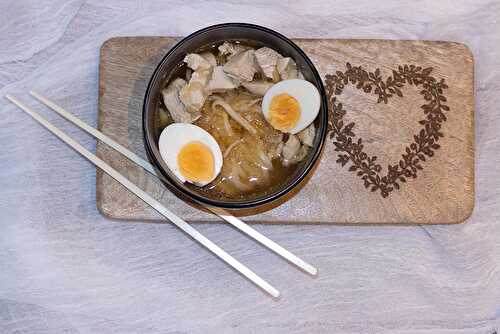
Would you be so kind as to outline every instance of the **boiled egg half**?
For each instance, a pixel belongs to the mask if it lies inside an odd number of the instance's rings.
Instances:
[[[193,124],[181,123],[173,123],[165,128],[162,132],[159,139],[159,149],[161,156],[172,173],[182,182],[188,182],[200,186],[204,186],[214,180],[220,172],[223,164],[223,156],[219,146],[215,139],[205,130]]]
[[[321,100],[320,95],[316,87],[311,83],[305,80],[299,79],[292,79],[279,82],[272,86],[264,95],[262,105],[262,111],[267,121],[277,130],[288,133],[295,134],[301,131],[314,121],[319,112]]]

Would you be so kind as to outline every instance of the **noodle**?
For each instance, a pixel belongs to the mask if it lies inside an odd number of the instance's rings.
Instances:
[[[223,113],[223,115],[224,127],[227,133],[231,136],[234,134],[231,127],[229,123],[228,117],[226,113]]]
[[[229,116],[230,116],[239,124],[247,130],[252,134],[255,135],[257,134],[257,130],[244,118],[234,111],[230,105],[226,103],[223,99],[217,96],[212,97],[215,101],[212,105],[213,107],[217,106],[221,106],[226,112]]]
[[[231,153],[232,149],[242,142],[243,140],[244,139],[240,139],[236,141],[231,144],[226,150],[223,156],[225,158]]]
[[[243,111],[247,111],[256,104],[260,102],[261,100],[262,102],[262,98],[258,98],[256,99],[255,99],[251,101],[245,106],[242,108],[240,109]]]

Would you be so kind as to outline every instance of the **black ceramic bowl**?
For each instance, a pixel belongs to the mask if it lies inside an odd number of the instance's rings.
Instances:
[[[151,78],[145,95],[143,107],[143,128],[144,138],[147,154],[159,173],[164,177],[166,186],[179,196],[206,205],[231,209],[252,208],[267,204],[280,198],[289,192],[301,182],[311,170],[319,157],[326,137],[328,118],[327,101],[321,78],[312,62],[300,48],[286,37],[270,29],[255,25],[242,23],[227,23],[208,27],[193,33],[179,42],[171,49],[167,53],[158,65]],[[179,75],[179,69],[186,54],[210,48],[225,41],[238,41],[258,47],[267,46],[277,51],[281,54],[293,58],[304,75],[305,79],[313,83],[319,91],[322,98],[319,114],[315,121],[315,125],[317,129],[313,147],[307,158],[302,161],[293,175],[283,184],[270,190],[265,195],[233,200],[211,197],[194,186],[180,182],[170,171],[161,157],[158,147],[158,142],[161,130],[157,126],[158,113],[160,107],[161,89],[171,80]]]

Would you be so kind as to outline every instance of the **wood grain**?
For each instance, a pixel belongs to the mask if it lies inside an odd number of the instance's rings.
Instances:
[[[281,223],[385,223],[428,224],[461,222],[471,214],[474,204],[474,64],[472,55],[467,47],[462,44],[447,42],[368,40],[297,39],[296,43],[309,55],[322,76],[346,71],[346,63],[361,67],[370,73],[379,68],[381,77],[386,78],[400,65],[411,64],[425,68],[432,67],[432,76],[438,80],[444,79],[448,87],[444,92],[450,110],[446,112],[446,119],[441,128],[444,137],[439,139],[440,148],[435,151],[433,156],[422,162],[416,178],[411,178],[384,198],[377,192],[366,189],[361,178],[349,169],[349,164],[343,167],[337,161],[339,152],[335,151],[334,139],[328,139],[319,166],[303,186],[278,206],[263,209],[258,212],[243,212],[246,222]],[[101,48],[99,75],[99,129],[109,136],[145,158],[141,126],[142,101],[149,78],[158,62],[177,39],[170,37],[120,37],[107,40]],[[424,116],[421,106],[426,102],[420,93],[421,87],[406,85],[402,89],[403,97],[391,97],[387,103],[377,103],[377,94],[368,94],[348,83],[338,98],[346,111],[343,122],[354,123],[352,129],[357,138],[362,138],[365,153],[370,156],[376,156],[384,175],[387,171],[387,165],[397,163],[422,126],[418,123]],[[102,143],[97,144],[97,155],[185,219],[198,222],[214,222],[220,219],[176,198],[158,181]],[[161,219],[158,214],[108,176],[97,171],[97,206],[106,217],[120,219],[154,221]]]

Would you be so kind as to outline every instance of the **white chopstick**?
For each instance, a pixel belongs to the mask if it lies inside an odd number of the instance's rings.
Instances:
[[[78,126],[96,138],[100,140],[125,156],[130,160],[134,162],[156,177],[164,179],[162,175],[158,174],[155,169],[151,164],[140,157],[115,141],[96,129],[90,126],[49,99],[33,91],[29,91],[31,95],[69,121]],[[224,209],[206,206],[206,208],[249,236],[306,272],[312,275],[317,275],[317,269],[281,246],[232,215]]]
[[[99,158],[41,116],[37,113],[10,95],[6,95],[6,98],[28,114],[55,135],[109,175],[169,220],[180,229],[205,247],[266,292],[277,299],[281,295],[279,291],[248,268],[200,233],[186,222],[177,216],[165,207],[159,202],[141,189]]]

